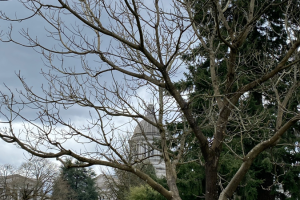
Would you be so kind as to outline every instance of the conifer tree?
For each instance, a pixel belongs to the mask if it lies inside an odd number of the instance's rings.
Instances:
[[[88,168],[68,168],[68,166],[62,166],[61,168],[61,172],[60,176],[56,181],[56,183],[54,187],[53,195],[53,199],[70,200],[97,200],[98,198],[97,187],[96,188],[95,177],[96,175],[92,169]],[[81,164],[79,163],[74,163],[77,164]]]
[[[275,198],[286,199],[287,195],[278,191],[280,186],[288,194],[294,198],[300,198],[300,193],[296,186],[300,184],[299,172],[300,174],[300,169],[294,165],[300,162],[300,157],[296,150],[296,146],[299,142],[296,131],[299,130],[299,124],[295,124],[291,130],[278,141],[277,145],[267,150],[258,157],[249,171],[243,182],[237,190],[236,195],[246,200],[274,200]],[[269,98],[272,89],[263,88],[262,90],[253,90],[239,102],[240,105],[244,104],[247,109],[242,112],[245,113],[234,117],[248,118],[253,122],[257,120],[256,127],[246,135],[241,146],[241,134],[232,135],[230,142],[223,148],[228,150],[223,152],[220,161],[220,168],[219,179],[223,186],[226,186],[226,182],[231,179],[234,174],[238,169],[241,163],[236,154],[232,154],[232,148],[238,154],[244,152],[249,152],[255,145],[257,141],[265,140],[264,134],[267,138],[268,130],[259,127],[268,124],[269,128],[274,128],[274,120],[276,120],[276,99]],[[282,52],[286,50],[282,48],[288,45],[288,39],[286,30],[282,23],[277,23],[287,18],[278,6],[267,13],[253,26],[253,30],[241,48],[240,51],[249,56],[249,63],[242,63],[243,72],[238,76],[245,77],[240,79],[246,84],[252,81],[256,75],[262,73],[261,63],[257,60],[250,57],[254,54],[262,57],[267,66],[273,58],[277,61],[281,59]],[[188,71],[183,79],[177,83],[177,87],[182,91],[188,93],[189,99],[193,99],[192,104],[194,114],[198,116],[198,122],[203,124],[203,113],[208,113],[208,111],[203,109],[209,107],[209,95],[213,95],[213,90],[210,79],[211,79],[209,70],[211,61],[208,57],[206,51],[199,45],[187,54],[183,55],[182,59],[188,64]],[[188,173],[184,172],[182,177],[179,171],[178,179],[180,184],[185,183],[185,187],[178,189],[186,192],[189,184],[199,188],[198,191],[194,191],[194,199],[196,199],[200,191],[205,191],[205,185],[201,184],[205,178],[198,175],[197,181],[192,181],[193,178],[187,179]],[[229,23],[236,23],[244,18],[240,12],[236,7],[242,7],[245,2],[237,0],[228,5],[225,15]],[[218,65],[217,75],[221,83],[226,80],[226,67],[228,60],[224,59],[227,49],[221,49],[219,55],[216,56]],[[228,131],[243,133],[242,124],[237,123],[238,120],[232,119],[229,126]],[[284,93],[290,83],[288,81],[290,77],[285,77],[283,72],[277,76],[282,76],[286,81],[281,82],[277,90],[279,94]],[[212,137],[213,131],[213,125],[208,124],[204,124],[207,128],[205,133],[207,137]],[[293,103],[290,105],[297,113],[297,99],[300,94],[295,94]],[[195,4],[195,10],[199,12],[199,16],[201,16],[201,10],[202,0]],[[189,163],[179,168],[180,170],[193,166]],[[254,119],[261,112],[261,121]],[[182,127],[183,123],[177,123],[175,129]],[[269,49],[269,55],[265,54],[265,49]],[[258,4],[264,5],[264,1],[258,1]],[[205,23],[212,24],[214,19]],[[196,145],[191,145],[195,148],[201,148]],[[196,17],[195,20],[204,20]],[[196,160],[195,156],[190,160]],[[198,171],[202,167],[197,167]],[[293,20],[289,23],[293,24]],[[193,152],[200,152],[196,150]]]

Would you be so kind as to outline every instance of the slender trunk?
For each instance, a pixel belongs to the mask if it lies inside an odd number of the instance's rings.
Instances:
[[[218,182],[217,184],[218,179],[217,174],[218,158],[214,155],[215,156],[210,156],[208,160],[205,165],[206,184],[205,200],[217,200],[218,198]]]
[[[164,158],[166,169],[166,174],[167,182],[169,189],[172,193],[172,195],[171,200],[181,200],[177,186],[176,181],[177,183],[177,176],[176,169],[176,165],[172,164],[172,162],[168,154],[167,146],[166,133],[163,127],[160,128],[161,139],[161,143],[163,151],[162,152],[164,156]],[[163,124],[164,108],[163,96],[164,96],[163,92],[163,88],[159,87],[159,103],[160,107],[159,114],[159,124],[161,125]]]
[[[172,190],[172,200],[182,200],[179,194],[178,187],[177,189],[176,181],[171,181],[173,182],[168,182],[168,187],[169,185],[171,192]]]
[[[178,188],[176,183],[177,181],[177,179],[176,166],[173,165],[169,162],[167,162],[166,165],[167,172],[166,173],[167,182],[169,189],[172,193],[172,197],[171,200],[181,200],[181,197],[180,197]]]

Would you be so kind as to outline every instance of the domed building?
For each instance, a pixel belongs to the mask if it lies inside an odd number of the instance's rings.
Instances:
[[[165,164],[160,151],[156,151],[158,150],[152,148],[151,145],[157,143],[159,144],[160,134],[158,128],[154,126],[148,122],[144,120],[143,120],[139,122],[134,131],[134,133],[130,141],[130,145],[135,159],[141,160],[144,159],[152,164],[155,169],[156,175],[161,178],[161,177],[166,176],[166,173]],[[146,116],[144,116],[150,120],[150,121],[154,122],[156,121],[155,117],[154,106],[151,104],[149,104],[146,112]]]

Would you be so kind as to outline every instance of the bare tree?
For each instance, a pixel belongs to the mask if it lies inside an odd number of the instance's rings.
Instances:
[[[11,189],[7,189],[8,184],[11,182],[9,179],[11,176],[11,175],[16,173],[16,170],[12,167],[14,166],[8,165],[3,165],[0,170],[1,172],[1,199],[5,199],[12,198],[18,195],[12,190]]]
[[[52,163],[45,159],[39,158],[35,158],[23,164],[17,169],[15,167],[8,165],[1,166],[1,183],[0,181],[1,189],[1,199],[23,199],[21,200],[38,199],[43,200],[50,199],[52,190],[53,182],[57,175],[57,170],[56,165]]]
[[[156,0],[152,2],[135,0],[123,1],[59,0],[55,3],[36,0],[22,2],[25,7],[33,12],[32,16],[22,19],[11,19],[2,12],[1,19],[15,21],[25,20],[32,17],[42,17],[51,27],[47,33],[53,40],[54,46],[45,46],[42,41],[32,37],[26,29],[20,33],[28,40],[29,44],[23,44],[12,38],[13,26],[9,32],[7,40],[1,39],[5,42],[13,42],[26,47],[32,47],[43,55],[50,70],[43,73],[48,82],[48,88],[42,87],[45,94],[41,95],[32,90],[19,75],[25,90],[19,92],[20,99],[13,94],[2,94],[1,118],[7,127],[1,129],[0,136],[4,141],[17,144],[23,149],[36,156],[60,159],[64,156],[70,156],[84,163],[80,166],[102,165],[120,169],[135,174],[168,199],[176,200],[181,199],[176,183],[177,177],[176,167],[185,161],[189,146],[186,139],[192,135],[196,138],[193,142],[200,146],[199,154],[204,161],[206,180],[205,199],[210,200],[218,199],[223,200],[231,197],[249,169],[254,160],[260,153],[277,144],[281,136],[300,119],[297,107],[288,105],[294,94],[299,91],[299,24],[299,3],[293,0],[260,2],[253,0],[239,4],[234,1],[192,1],[184,0],[162,1]],[[245,137],[251,138],[251,131],[262,127],[260,121],[266,113],[257,113],[251,116],[244,115],[249,106],[245,103],[252,91],[257,91],[275,102],[276,107],[275,126],[262,125],[269,132],[258,140],[254,140],[255,146],[248,152],[239,152],[231,151],[241,162],[240,168],[226,185],[219,184],[218,171],[219,160],[225,145],[230,148],[229,143],[234,135],[240,138],[241,146]],[[142,162],[148,157],[133,160],[129,150],[124,148],[126,141],[119,139],[128,132],[128,124],[135,121],[139,127],[141,118],[156,127],[160,132],[159,145],[147,144],[154,150],[162,153],[166,168],[167,189],[136,168],[136,164]],[[186,93],[176,87],[175,83],[179,75],[189,63],[184,63],[180,58],[190,50],[200,44],[203,60],[209,60],[207,71],[213,92],[204,93],[200,95],[206,103],[197,105],[203,108],[203,112],[195,114],[191,108],[194,98],[186,99]],[[241,49],[252,33],[254,25],[275,7],[280,8],[286,18],[276,22],[285,27],[286,37],[278,33],[278,37],[283,37],[287,42],[276,54],[269,48],[262,46],[263,53],[259,54],[251,49]],[[83,123],[79,125],[64,116],[66,112],[80,107],[88,112],[90,117]],[[176,134],[170,134],[166,125],[183,120],[185,125]],[[78,67],[66,67],[63,59],[67,57],[78,57],[82,60]],[[149,102],[155,105],[155,120],[149,120],[144,113]],[[22,131],[18,132],[14,129],[14,121],[20,119],[25,123]],[[36,116],[32,118],[22,111],[26,108],[37,109]],[[68,141],[77,141],[79,150],[68,148]],[[71,15],[76,22],[72,24],[64,20],[64,15]],[[147,91],[152,98],[146,99],[138,94],[142,90]],[[123,125],[113,124],[121,117],[128,119]],[[252,62],[258,63],[258,70],[251,70]],[[213,137],[205,134],[207,128],[213,132]],[[220,59],[226,63],[226,67],[221,70]],[[236,125],[237,129],[228,126],[229,122]],[[238,13],[239,18],[234,18],[234,13]],[[289,84],[282,84],[284,78]]]

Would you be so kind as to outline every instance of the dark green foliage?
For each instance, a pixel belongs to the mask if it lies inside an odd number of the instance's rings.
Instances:
[[[51,200],[77,200],[77,195],[75,191],[73,191],[67,181],[65,180],[60,176],[55,181],[53,187],[53,192],[51,198]]]
[[[260,142],[269,138],[274,133],[278,108],[277,100],[269,97],[275,97],[271,82],[266,82],[264,88],[257,88],[240,99],[237,106],[242,112],[233,112],[227,127],[225,142],[219,164],[219,174],[220,180],[224,188],[237,171],[242,163],[241,158]],[[299,138],[295,133],[300,129],[299,124],[288,130],[280,140],[277,145],[260,154],[256,159],[248,173],[236,191],[236,195],[246,200],[254,200],[261,199],[266,200],[278,198],[283,199],[289,199],[278,191],[279,183],[282,183],[284,191],[291,194],[291,199],[299,199],[300,169],[294,165],[300,162],[299,150],[295,150],[295,144],[299,144]],[[284,24],[285,16],[283,11],[287,8],[285,3],[283,6],[274,7],[261,17],[259,21],[253,26],[253,30],[239,50],[240,55],[243,55],[242,62],[237,65],[239,83],[234,81],[232,91],[257,79],[262,73],[262,65],[272,67],[281,60],[287,51],[288,46],[288,39]],[[188,72],[184,74],[186,78],[179,81],[176,85],[178,89],[186,94],[191,101],[190,105],[204,133],[208,137],[213,137],[214,129],[213,124],[209,123],[208,114],[215,118],[213,109],[205,111],[205,108],[213,108],[212,104],[216,103],[213,98],[214,93],[211,82],[209,53],[200,45],[181,57],[188,65]],[[178,187],[183,199],[193,199],[205,191],[205,184],[201,184],[205,179],[203,167],[198,167],[194,174],[195,165],[187,164],[178,167]],[[240,28],[247,23],[243,13],[243,9],[249,7],[249,1],[236,0],[231,3],[224,14],[229,24],[239,24]],[[227,80],[228,48],[224,45],[225,49],[220,48],[216,56],[216,71],[219,82],[220,94],[224,93],[226,86],[221,84]],[[204,1],[199,0],[195,7],[196,17],[199,26],[215,26],[213,18],[203,18],[204,13],[209,11],[212,5]],[[279,94],[285,94],[292,84],[292,75],[284,75],[280,83],[276,86]],[[298,113],[299,93],[293,95],[288,106],[290,110]],[[196,153],[200,151],[198,146],[191,145],[193,156],[189,155],[186,161],[198,159],[202,157]],[[177,123],[168,126],[170,131],[182,128],[182,123]],[[260,0],[255,2],[258,9],[263,8],[267,1]],[[284,119],[289,120],[294,114],[284,113]],[[248,120],[246,124],[241,124],[239,118]],[[220,25],[221,36],[225,29]],[[213,42],[217,45],[221,41],[217,39]],[[188,138],[187,143],[191,142],[194,138]],[[189,196],[184,196],[187,192]]]
[[[66,166],[62,166],[61,169],[61,173],[59,179],[58,179],[53,193],[58,196],[64,196],[66,197],[62,199],[69,200],[69,199],[76,200],[96,200],[98,199],[98,195],[95,181],[95,177],[96,175],[92,169],[88,168],[69,168]],[[61,189],[65,189],[68,191],[57,191]],[[78,161],[77,164],[81,164]],[[70,162],[72,161],[68,161],[66,162]]]
[[[201,199],[201,198],[205,192],[204,190],[205,182],[204,183],[205,178],[204,167],[199,164],[199,163],[195,162],[191,162],[191,163],[182,164],[182,165],[178,167],[178,179],[177,184],[182,200],[192,200]]]

